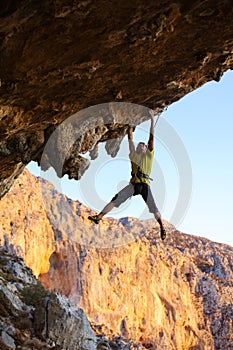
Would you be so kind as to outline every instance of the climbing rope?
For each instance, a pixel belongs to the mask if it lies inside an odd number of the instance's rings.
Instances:
[[[155,128],[157,124],[160,117],[161,113],[159,113],[155,122],[154,127]]]

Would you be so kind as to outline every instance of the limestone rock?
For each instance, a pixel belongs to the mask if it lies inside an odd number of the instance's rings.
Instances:
[[[0,325],[0,348],[3,350],[8,349],[20,349],[27,350],[36,349],[40,350],[51,349],[77,350],[75,349],[91,350],[95,350],[97,341],[84,312],[74,304],[66,298],[58,294],[51,293],[42,287],[33,275],[30,269],[25,266],[22,260],[14,255],[10,255],[2,246],[0,249],[0,298],[1,302]],[[21,271],[20,276],[18,271]]]
[[[84,312],[68,299],[63,296],[56,294],[55,296],[47,298],[44,304],[37,307],[34,313],[36,321],[35,324],[35,332],[42,336],[44,340],[49,339],[51,343],[61,347],[63,349],[71,350],[71,349],[94,350],[96,349],[96,339],[94,334]]]
[[[27,246],[21,244],[20,236],[25,235],[16,224],[25,209],[29,215],[37,215],[37,208],[31,206],[30,194],[32,185],[34,193],[41,192],[41,181],[26,172],[16,182],[10,191],[1,201],[2,206],[14,213],[11,205],[13,192],[17,199],[12,203],[16,214],[20,204],[22,213],[11,217],[6,215],[1,219],[5,237],[2,241],[8,242],[7,247],[13,249],[20,247],[17,251],[22,255],[32,269],[38,271],[37,265],[41,264],[41,271],[38,277],[45,287],[59,292],[69,298],[85,311],[98,337],[100,349],[114,348],[118,336],[119,349],[129,346],[137,348],[182,350],[199,349],[207,350],[222,349],[229,349],[233,347],[232,328],[233,314],[232,309],[233,247],[212,242],[204,238],[181,233],[167,222],[168,238],[163,243],[159,237],[159,231],[153,220],[142,222],[132,218],[125,218],[119,221],[111,218],[103,220],[98,230],[86,220],[91,211],[79,202],[74,202],[55,191],[51,185],[47,184],[47,195],[51,197],[47,207],[53,209],[53,216],[48,211],[45,219],[50,229],[41,241],[37,233],[39,226],[29,226],[33,233]],[[28,258],[37,248],[38,244],[43,253],[33,260]],[[41,216],[41,205],[39,195],[37,199],[38,210]],[[50,252],[47,263],[45,259],[47,248]],[[28,207],[23,207],[20,203],[28,203]],[[12,236],[12,226],[16,228]],[[55,217],[59,224],[56,226]],[[48,249],[52,244],[53,250]],[[107,240],[112,246],[106,244]]]
[[[2,342],[3,346],[4,346],[8,349],[16,349],[15,343],[13,338],[7,333],[4,331],[3,330],[1,336],[0,341],[0,345]]]
[[[45,0],[42,7],[40,1],[30,0],[13,1],[2,0],[0,6],[0,49],[1,53],[0,66],[0,196],[4,195],[29,161],[34,159],[40,163],[42,153],[52,130],[70,116],[90,106],[115,102],[128,102],[152,108],[158,112],[196,88],[211,80],[218,81],[227,69],[232,69],[233,6],[231,0],[163,1],[150,2],[142,0],[136,2],[115,1],[111,2],[52,0]],[[129,123],[137,125],[138,121],[134,114],[124,115],[121,122],[116,123],[108,109],[103,113],[99,113],[98,118],[104,117],[109,120],[107,129],[96,131],[92,124],[92,114],[87,117],[88,125],[84,126],[79,120],[77,128],[82,131],[83,137],[79,144],[80,151],[73,152],[70,159],[68,151],[64,170],[70,177],[79,178],[88,165],[82,161],[82,154],[94,148],[97,143],[125,135],[125,126]],[[75,173],[74,165],[82,168]],[[90,140],[89,134],[96,136]],[[62,147],[57,153],[58,158]]]

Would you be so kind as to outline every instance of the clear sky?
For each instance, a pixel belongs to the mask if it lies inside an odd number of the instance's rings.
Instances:
[[[232,159],[233,147],[233,71],[227,71],[219,82],[209,82],[172,105],[161,114],[156,129],[155,152],[156,160],[153,165],[151,188],[163,218],[175,224],[176,228],[183,232],[205,237],[214,241],[233,245],[233,226],[231,222],[233,206],[233,163]],[[99,157],[93,161],[81,181],[68,180],[66,176],[61,180],[57,180],[53,172],[43,173],[33,162],[28,165],[29,170],[36,175],[47,177],[51,181],[65,194],[72,199],[79,200],[92,209],[100,211],[119,189],[126,185],[130,177],[130,164],[128,158],[128,145],[126,136],[117,157],[113,158],[107,155],[103,144],[99,150]],[[141,198],[135,197],[110,213],[109,216],[118,217],[131,216],[146,219],[151,217]],[[146,122],[136,128],[134,135],[134,141],[147,141],[148,137],[149,122]],[[179,214],[178,219],[174,217],[174,209]],[[180,204],[181,212],[177,208],[177,203]],[[180,193],[182,198],[178,203]]]
[[[227,71],[220,82],[209,82],[202,87],[187,95],[183,99],[169,107],[167,111],[163,115],[174,127],[182,139],[190,158],[193,172],[193,190],[191,202],[185,217],[179,228],[185,232],[204,236],[214,241],[225,243],[233,245],[233,228],[231,219],[233,207],[233,98],[233,71]]]

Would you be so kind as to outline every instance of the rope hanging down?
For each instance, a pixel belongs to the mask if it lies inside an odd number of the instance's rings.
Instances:
[[[155,122],[154,127],[155,128],[157,124],[160,117],[161,113],[159,113]]]

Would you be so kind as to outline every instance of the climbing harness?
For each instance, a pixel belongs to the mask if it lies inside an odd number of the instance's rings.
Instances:
[[[150,176],[139,171],[140,166],[138,164],[138,169],[137,173],[132,176],[136,177],[140,179],[143,178],[153,181],[154,180],[150,177],[148,177]]]

